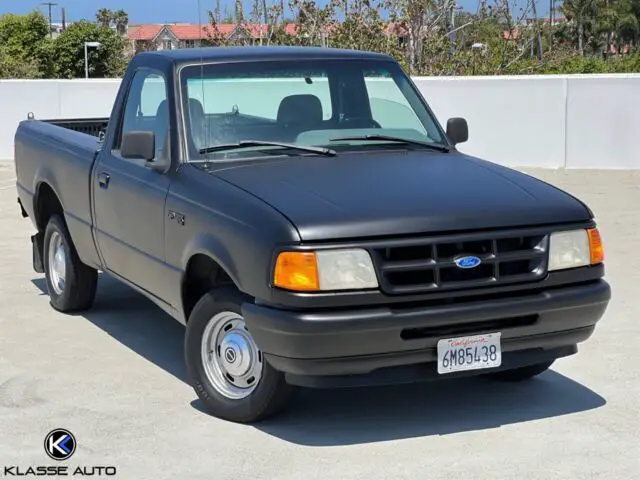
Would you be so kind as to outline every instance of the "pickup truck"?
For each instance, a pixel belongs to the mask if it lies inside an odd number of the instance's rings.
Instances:
[[[240,47],[191,49],[142,53],[130,60],[109,119],[37,121],[32,114],[19,124],[15,138],[15,164],[20,212],[33,223],[32,249],[34,271],[45,274],[51,306],[62,313],[91,308],[99,275],[110,275],[144,295],[185,326],[185,362],[192,387],[213,416],[235,422],[255,422],[282,411],[297,388],[363,387],[479,375],[490,381],[523,381],[546,371],[556,359],[577,353],[577,345],[591,337],[611,298],[610,286],[604,278],[604,247],[591,209],[570,194],[528,175],[460,152],[456,145],[469,139],[467,121],[452,117],[443,128],[411,79],[392,57],[375,53],[334,49],[287,47]]]

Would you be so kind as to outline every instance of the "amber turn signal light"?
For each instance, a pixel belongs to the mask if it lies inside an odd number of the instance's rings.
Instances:
[[[275,267],[274,278],[274,285],[280,288],[297,291],[316,291],[320,289],[316,254],[312,252],[283,252],[278,255]]]
[[[593,228],[587,230],[589,240],[590,254],[590,261],[592,265],[598,264],[604,262],[604,249],[602,241],[601,236],[597,228]]]

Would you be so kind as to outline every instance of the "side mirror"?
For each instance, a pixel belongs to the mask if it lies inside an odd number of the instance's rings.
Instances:
[[[151,131],[131,131],[123,134],[120,148],[122,157],[133,159],[142,159],[148,162],[152,162],[155,156],[155,134]]]
[[[450,138],[454,145],[468,141],[468,126],[466,120],[463,118],[451,118],[447,120],[446,131],[446,135]]]

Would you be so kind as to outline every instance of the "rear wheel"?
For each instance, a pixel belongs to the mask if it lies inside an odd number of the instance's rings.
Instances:
[[[528,380],[548,370],[554,362],[553,360],[547,362],[514,369],[502,371],[490,374],[489,377],[500,381],[511,382],[518,382]]]
[[[207,408],[214,416],[227,420],[244,423],[254,422],[269,417],[284,408],[292,392],[292,387],[286,384],[283,374],[273,369],[265,360],[260,349],[253,339],[242,317],[241,306],[247,299],[234,287],[222,287],[204,295],[193,309],[188,321],[185,342],[185,354],[188,373],[195,391]]]
[[[97,286],[97,271],[81,262],[70,236],[64,220],[59,214],[51,216],[46,228],[44,238],[44,265],[46,281],[51,304],[57,311],[68,312],[82,310],[90,308],[94,300]]]

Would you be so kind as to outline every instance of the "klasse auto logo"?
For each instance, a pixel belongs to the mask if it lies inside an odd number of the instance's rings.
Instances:
[[[60,461],[69,459],[74,454],[76,447],[76,441],[74,436],[68,431],[64,429],[57,429],[50,432],[45,439],[45,450],[49,457],[55,460],[59,460]]]
[[[116,466],[87,466],[81,465],[77,466],[73,466],[57,464],[58,465],[32,465],[24,466],[18,465],[4,466],[4,477],[11,477],[16,476],[23,477],[36,476],[40,477],[45,476],[116,476]],[[60,462],[68,460],[73,456],[76,451],[77,445],[76,437],[67,429],[58,428],[50,431],[45,437],[44,442],[44,449],[49,458]]]

